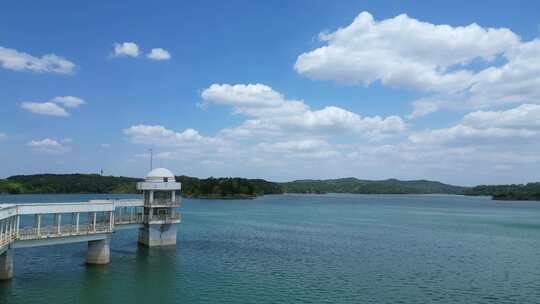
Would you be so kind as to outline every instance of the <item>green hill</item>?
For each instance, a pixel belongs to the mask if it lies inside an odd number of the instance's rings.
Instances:
[[[318,180],[298,180],[281,184],[285,193],[327,193],[331,192],[336,193],[374,194],[431,194],[435,193],[454,194],[464,194],[467,188],[440,183],[435,181],[421,180],[401,181],[396,179],[380,180],[381,181],[362,180],[355,178],[344,178],[340,179]]]
[[[321,180],[299,180],[281,183],[272,182],[261,179],[252,179],[225,177],[203,179],[185,176],[176,176],[177,181],[182,182],[182,195],[187,197],[210,198],[250,198],[267,194],[296,193],[343,193],[366,194],[456,194],[492,196],[495,200],[540,200],[540,183],[535,183],[511,185],[483,185],[470,188],[451,185],[435,181],[421,180],[413,180],[403,181],[395,179],[380,180],[376,181],[353,178],[348,178]],[[127,177],[103,176],[95,174],[39,174],[35,175],[19,175],[0,180],[0,193],[20,194],[25,193],[136,193],[136,183],[142,179]]]
[[[540,201],[540,181],[535,183],[520,184],[502,185],[482,185],[471,188],[465,193],[468,195],[475,195],[492,196],[493,199],[498,200],[533,200]]]
[[[136,183],[143,180],[141,179],[126,177],[104,176],[93,174],[39,174],[35,175],[19,175],[10,177],[0,181],[0,193],[18,194],[47,193],[136,193]],[[212,178],[202,179],[185,176],[179,176],[175,178],[182,183],[182,195],[190,197],[221,198],[250,198],[266,194],[276,194],[283,193],[279,184],[259,179],[229,178]]]
[[[20,193],[133,193],[136,191],[135,186],[137,181],[141,181],[141,179],[126,177],[103,176],[96,174],[38,174],[34,175],[23,175],[11,176],[4,180],[0,180],[0,193],[4,192],[13,194]]]

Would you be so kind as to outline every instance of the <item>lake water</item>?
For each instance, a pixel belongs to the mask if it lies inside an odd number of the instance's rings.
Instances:
[[[183,221],[178,227],[178,242],[175,248],[146,248],[137,246],[137,230],[118,231],[113,236],[111,244],[111,265],[85,267],[86,243],[14,250],[15,276],[12,281],[0,283],[0,303],[336,303],[540,303],[540,202],[498,202],[483,198],[455,196],[375,195],[331,195],[285,195],[267,196],[254,200],[184,200],[181,208]],[[0,196],[1,202],[56,201],[76,201],[117,195],[28,195],[24,196]]]

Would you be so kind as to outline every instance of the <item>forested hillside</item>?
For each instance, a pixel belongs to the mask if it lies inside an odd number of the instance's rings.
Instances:
[[[233,178],[229,177],[215,178],[211,177],[203,179],[185,176],[176,176],[177,181],[182,182],[182,195],[187,197],[208,198],[251,198],[267,194],[296,193],[311,193],[315,194],[332,193],[377,194],[458,194],[491,196],[497,200],[540,200],[540,183],[535,183],[511,185],[483,185],[470,188],[450,185],[434,181],[422,180],[401,181],[394,179],[375,181],[352,178],[321,180],[298,180],[290,182],[280,183],[272,182],[260,179]],[[136,193],[136,182],[142,179],[127,177],[103,176],[95,174],[39,174],[35,175],[19,175],[0,180],[0,193],[20,194],[27,193]]]
[[[403,181],[392,179],[378,181],[362,180],[354,178],[344,178],[342,179],[318,180],[299,180],[282,184],[284,192],[295,193],[327,193],[331,192],[336,193],[376,194],[430,194],[434,193],[457,194],[463,194],[467,188],[445,184],[439,182],[423,180]]]
[[[474,187],[470,189],[465,193],[468,195],[477,195],[492,196],[493,199],[498,200],[535,200],[540,201],[540,181],[535,183],[522,184],[500,185],[482,185]]]

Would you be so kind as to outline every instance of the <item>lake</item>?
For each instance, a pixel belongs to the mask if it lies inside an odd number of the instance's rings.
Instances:
[[[207,200],[185,199],[180,209],[183,221],[178,227],[177,247],[147,249],[137,245],[137,230],[120,230],[111,237],[111,265],[87,267],[84,263],[86,243],[14,250],[15,277],[10,281],[0,283],[0,303],[286,303],[540,303],[540,202],[498,202],[488,198],[444,195],[359,195],[329,194],[325,195],[271,195],[252,200]],[[125,195],[21,195],[17,196],[0,196],[0,202],[78,201],[93,198],[130,198],[135,196]]]

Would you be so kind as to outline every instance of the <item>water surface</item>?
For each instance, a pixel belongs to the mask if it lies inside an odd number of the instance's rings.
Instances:
[[[253,200],[205,200],[185,199],[182,205],[183,221],[178,227],[178,243],[176,247],[148,249],[137,245],[137,230],[124,230],[114,233],[111,244],[111,265],[85,267],[86,243],[21,249],[15,250],[15,278],[9,282],[0,284],[0,303],[308,303],[540,303],[540,202],[496,202],[487,198],[435,195],[330,195],[285,195],[267,196]],[[0,202],[74,201],[117,196],[112,195],[22,195],[18,196],[0,196]]]

